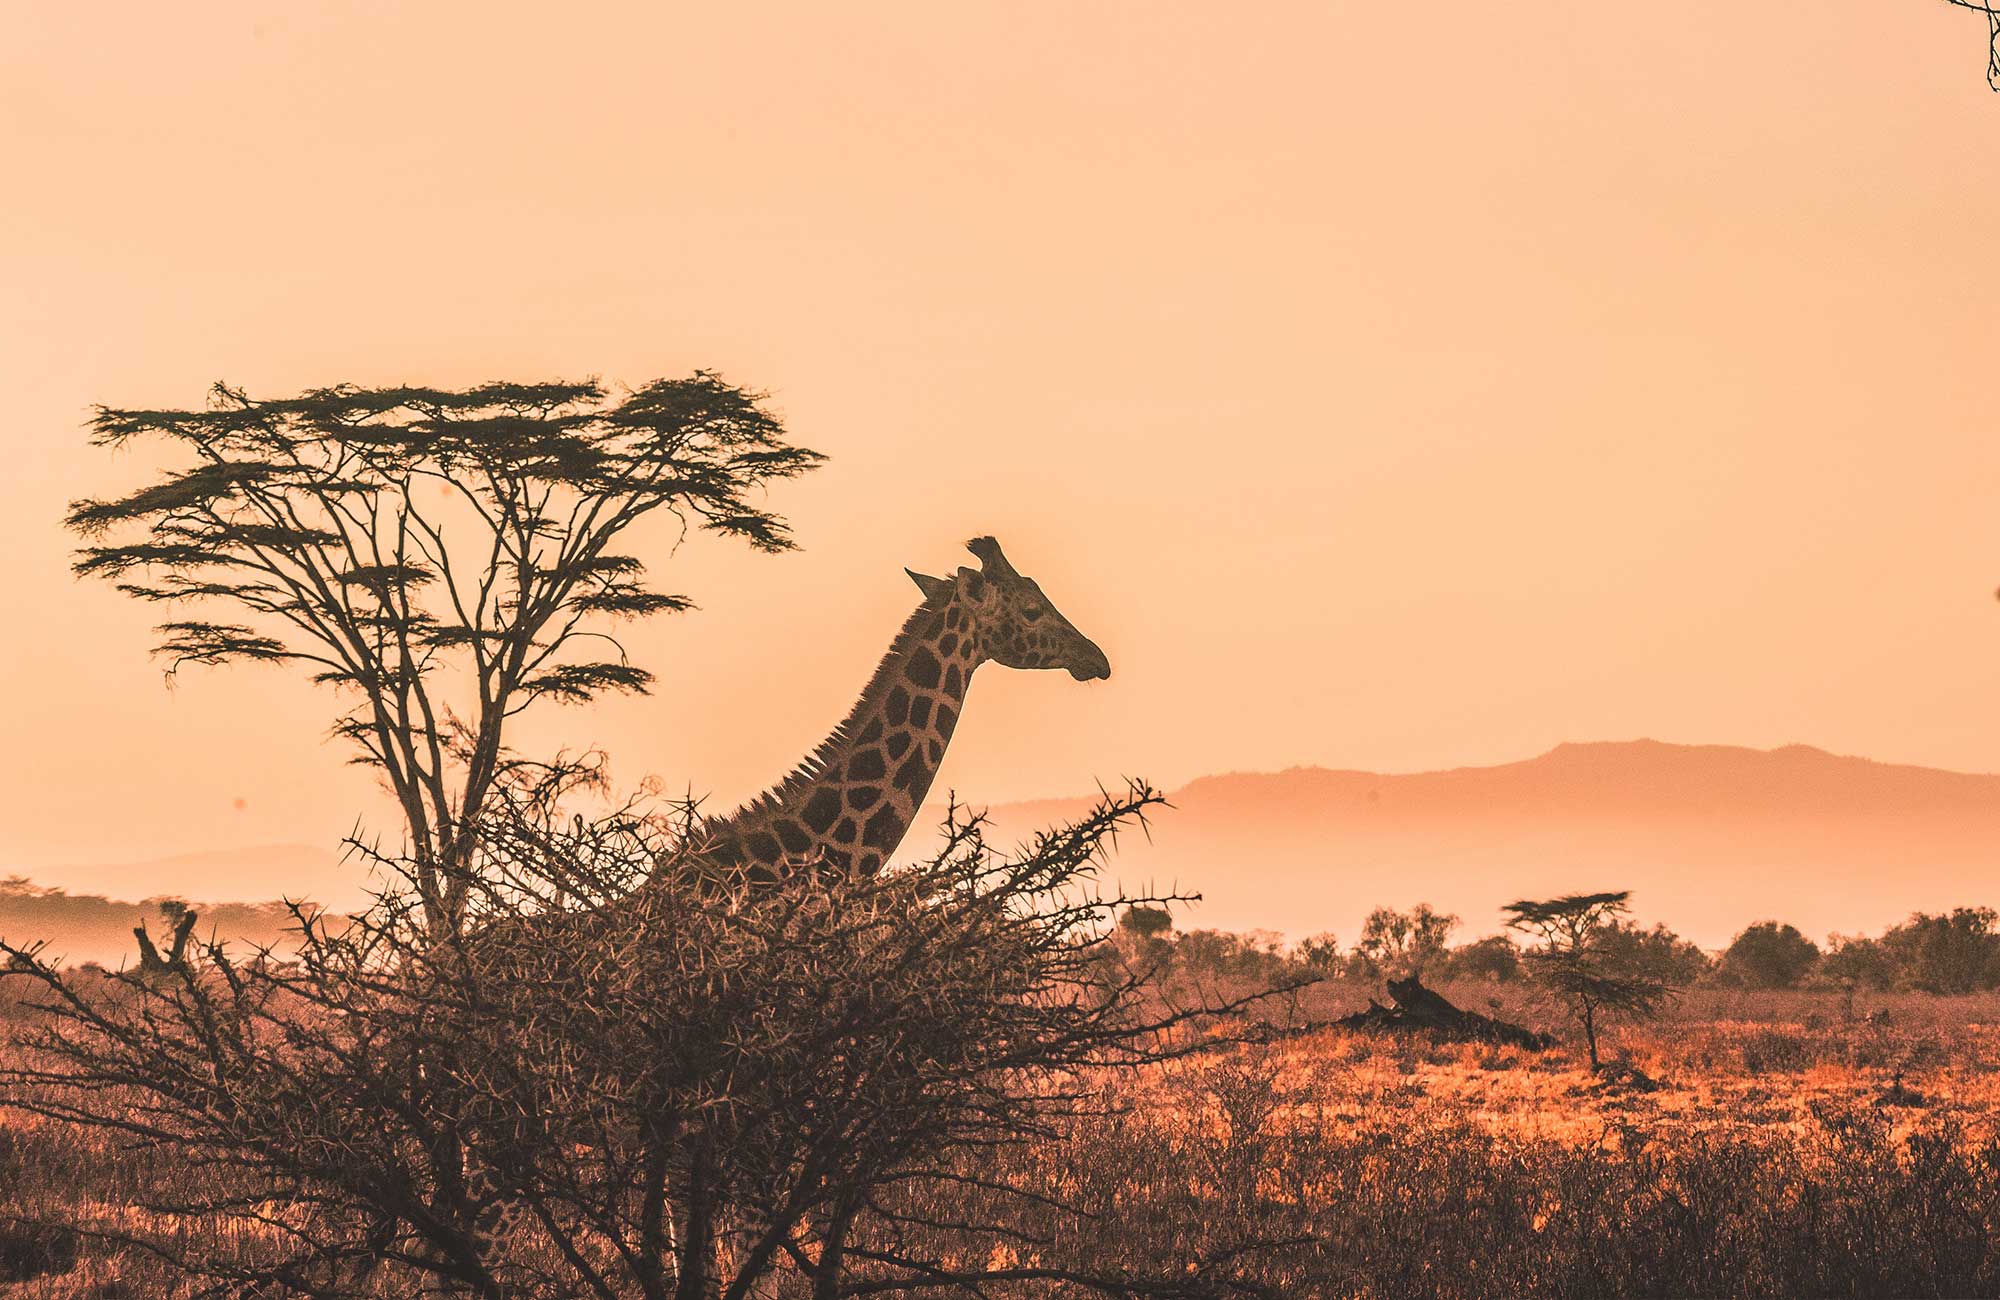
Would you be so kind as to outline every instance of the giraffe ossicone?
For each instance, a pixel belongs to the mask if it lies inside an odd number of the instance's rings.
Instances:
[[[753,869],[775,869],[785,862],[819,862],[836,869],[871,873],[884,865],[908,831],[934,780],[960,717],[973,672],[987,661],[1018,669],[1063,669],[1080,682],[1110,677],[1110,665],[1103,651],[1057,611],[1035,581],[1016,572],[993,537],[978,537],[966,544],[981,565],[961,567],[951,577],[934,577],[906,569],[924,597],[894,640],[848,717],[781,783],[743,808],[709,825],[707,857]]]

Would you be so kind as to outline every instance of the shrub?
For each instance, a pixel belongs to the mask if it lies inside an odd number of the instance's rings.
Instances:
[[[1462,980],[1481,980],[1504,983],[1514,981],[1520,975],[1521,955],[1518,946],[1505,935],[1494,935],[1451,949],[1443,968],[1446,978]]]
[[[1986,907],[1960,908],[1945,915],[1913,914],[1908,921],[1886,932],[1880,943],[1894,965],[1900,983],[1928,992],[1958,994],[2000,985],[2000,934],[1995,934],[1996,911]]]
[[[1771,920],[1751,925],[1738,934],[1723,955],[1722,972],[1750,988],[1788,988],[1797,986],[1820,959],[1819,948],[1792,926]]]

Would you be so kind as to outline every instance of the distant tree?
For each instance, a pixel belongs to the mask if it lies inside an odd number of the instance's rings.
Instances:
[[[1263,984],[1274,984],[1285,980],[1288,973],[1280,936],[1268,931],[1233,932],[1203,929],[1183,933],[1174,945],[1173,964],[1177,970],[1189,976],[1251,981]]]
[[[1330,932],[1323,932],[1307,938],[1295,946],[1292,953],[1293,961],[1317,974],[1328,976],[1340,974],[1343,968],[1343,955],[1335,935]]]
[[[1435,965],[1445,954],[1450,933],[1459,923],[1458,916],[1436,912],[1428,903],[1420,903],[1406,913],[1387,908],[1377,908],[1365,919],[1356,950],[1368,974],[1389,977],[1420,975],[1428,967]]]
[[[334,727],[388,783],[406,824],[425,916],[435,931],[453,929],[465,907],[463,870],[484,805],[509,768],[505,724],[539,700],[585,702],[606,691],[645,691],[652,676],[629,662],[606,622],[685,610],[689,600],[648,586],[642,561],[616,544],[627,528],[656,511],[769,552],[791,546],[784,521],[759,502],[766,484],[811,470],[822,457],[785,441],[782,426],[754,394],[702,373],[652,382],[614,402],[598,383],[487,384],[469,389],[332,387],[267,401],[218,383],[205,410],[99,409],[92,426],[98,445],[162,442],[179,455],[160,479],[123,496],[75,501],[66,521],[86,542],[74,567],[140,599],[197,608],[156,628],[167,670],[245,660],[296,664],[353,701]]]
[[[1506,935],[1492,935],[1451,949],[1444,964],[1444,971],[1449,978],[1464,980],[1480,980],[1505,983],[1519,978],[1522,958],[1519,947]]]
[[[1606,928],[1628,913],[1629,890],[1589,894],[1574,894],[1544,901],[1520,900],[1505,907],[1508,927],[1539,937],[1540,943],[1525,955],[1530,974],[1566,1007],[1584,1032],[1592,1069],[1600,1067],[1598,1028],[1609,1013],[1645,1018],[1655,1014],[1671,990],[1665,980],[1634,970],[1627,957],[1605,942]]]
[[[1895,957],[1878,940],[1864,936],[1844,936],[1837,933],[1829,936],[1828,946],[1821,958],[1816,971],[1817,980],[1832,984],[1852,987],[1867,987],[1882,991],[1895,987],[1898,975]]]
[[[1820,959],[1820,949],[1792,925],[1763,921],[1749,926],[1737,935],[1723,955],[1722,970],[1726,976],[1751,988],[1770,989],[1795,987],[1814,967]]]
[[[1142,940],[1152,940],[1164,938],[1173,928],[1172,915],[1166,908],[1139,904],[1135,904],[1124,911],[1118,920],[1118,930]]]
[[[1135,903],[1120,914],[1113,935],[1111,949],[1117,953],[1128,967],[1157,968],[1171,958],[1173,946],[1172,916],[1167,908]]]
[[[1684,986],[1708,974],[1714,964],[1709,955],[1697,945],[1681,937],[1661,922],[1646,930],[1627,920],[1613,919],[1604,926],[1600,939],[1606,954],[1638,974],[1648,976],[1670,987]]]
[[[1984,907],[1960,908],[1939,916],[1917,912],[1904,923],[1885,932],[1880,944],[1896,970],[1898,983],[1927,992],[1953,994],[1965,993],[2000,985],[2000,934],[1995,934],[1996,911]]]

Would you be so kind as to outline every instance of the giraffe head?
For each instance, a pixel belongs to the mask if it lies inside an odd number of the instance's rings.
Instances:
[[[949,587],[970,621],[970,638],[980,647],[980,659],[1019,669],[1065,669],[1078,681],[1109,678],[1111,669],[1104,652],[1057,611],[1034,580],[1015,572],[993,537],[973,538],[966,546],[981,562],[979,570],[963,566],[951,580],[910,573],[926,597],[939,596]]]

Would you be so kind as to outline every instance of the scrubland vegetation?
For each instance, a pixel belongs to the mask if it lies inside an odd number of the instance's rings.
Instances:
[[[600,762],[519,755],[501,733],[522,709],[648,685],[600,626],[689,607],[650,585],[617,534],[653,512],[766,551],[790,544],[763,492],[817,463],[750,394],[703,373],[612,399],[596,384],[322,391],[271,403],[219,386],[206,412],[103,411],[101,441],[165,440],[189,462],[130,496],[75,504],[80,568],[142,599],[228,611],[160,625],[169,664],[291,663],[343,696],[336,731],[399,797],[401,850],[372,853],[384,893],[355,918],[296,916],[297,940],[278,952],[195,944],[183,913],[129,972],[61,969],[33,942],[0,942],[0,1289],[17,1300],[230,1296],[820,1300],[877,1294],[1153,1298],[2000,1294],[2000,961],[1991,910],[1913,917],[1880,936],[1815,943],[1775,922],[1751,926],[1719,957],[1627,918],[1622,892],[1513,903],[1509,932],[1453,944],[1457,921],[1428,909],[1376,912],[1351,946],[1174,930],[1175,900],[1100,893],[1099,869],[1115,838],[1160,801],[1140,784],[1007,853],[955,814],[937,855],[877,874],[716,860],[690,809],[609,804]],[[1536,1030],[1509,1043],[1345,1028],[1335,1023],[1419,976],[1458,1005]]]
[[[1034,1277],[1038,1270],[1105,1276],[1110,1252],[1138,1295],[1460,1296],[1751,1295],[1981,1295],[2000,1291],[2000,996],[1750,990],[1710,987],[1687,992],[1652,1023],[1614,1031],[1608,1050],[1659,1084],[1651,1091],[1587,1069],[1578,1050],[1542,1052],[1323,1029],[1240,1043],[1099,1080],[1092,1113],[1072,1116],[1034,1140],[959,1153],[951,1170],[966,1179],[916,1180],[883,1191],[881,1208],[900,1217],[898,1240],[943,1262],[1021,1276],[982,1283],[989,1295],[1116,1295],[1118,1291]],[[0,1132],[0,1172],[26,1219],[143,1228],[143,1203],[190,1179],[225,1197],[242,1176],[225,1161],[194,1168],[168,1152],[133,1147],[115,1135],[14,1118]],[[6,1293],[41,1298],[193,1294],[193,1286],[144,1251],[23,1224],[5,1230],[0,1267],[16,1276],[57,1268]],[[1263,1017],[1277,1029],[1347,1013],[1380,990],[1373,981],[1345,977],[1315,986]],[[1522,984],[1445,981],[1439,987],[1454,1000],[1552,1027]],[[219,1220],[175,1227],[178,1242],[272,1230]],[[972,1177],[1049,1194],[1046,1206],[984,1190]],[[781,1269],[763,1294],[807,1296],[810,1283]],[[408,1294],[390,1273],[373,1294]],[[1006,1224],[1005,1233],[950,1228],[951,1224]],[[857,1260],[851,1280],[860,1294],[870,1272]],[[1179,1290],[1142,1284],[1180,1275]]]

